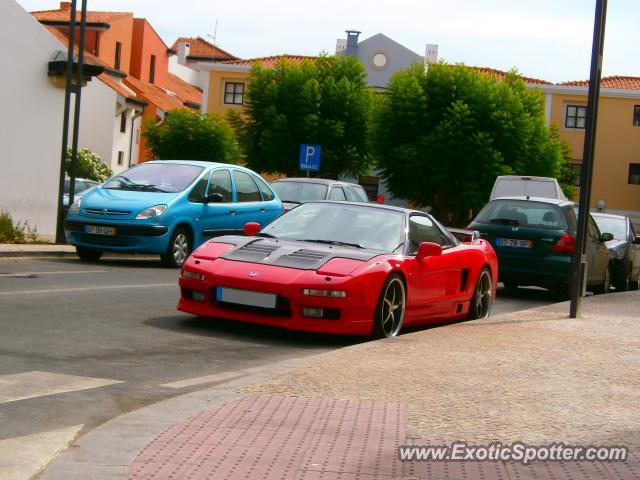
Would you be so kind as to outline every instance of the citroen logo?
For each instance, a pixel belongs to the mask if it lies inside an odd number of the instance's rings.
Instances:
[[[108,215],[108,211],[106,208],[102,210],[102,214],[104,215]]]
[[[257,277],[259,274],[259,272],[250,272],[249,275],[251,277]]]

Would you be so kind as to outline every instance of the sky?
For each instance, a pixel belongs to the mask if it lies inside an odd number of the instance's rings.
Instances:
[[[360,40],[382,33],[422,56],[427,43],[439,45],[439,58],[449,62],[507,70],[515,68],[523,75],[555,82],[587,79],[589,75],[595,6],[595,0],[397,0],[390,2],[376,2],[368,0],[268,0],[221,1],[217,0],[88,0],[88,10],[131,11],[137,17],[146,18],[170,47],[178,36],[200,36],[210,41],[214,35],[219,47],[240,58],[249,58],[282,54],[316,55],[322,51],[334,53],[336,39],[345,37],[345,29],[361,30]],[[636,49],[640,42],[640,0],[608,0],[603,75],[623,75],[640,76],[640,64]],[[16,0],[28,11],[59,8],[59,2],[52,0]]]

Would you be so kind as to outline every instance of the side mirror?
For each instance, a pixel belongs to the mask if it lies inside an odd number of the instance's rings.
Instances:
[[[224,202],[224,197],[222,194],[218,193],[212,193],[204,196],[205,203],[220,203]]]
[[[600,239],[601,242],[607,242],[613,240],[614,238],[613,234],[609,233],[602,233]]]
[[[442,246],[438,244],[431,242],[422,242],[419,246],[417,255],[416,256],[416,260],[421,261],[429,257],[440,256],[442,253]]]
[[[255,222],[249,222],[244,225],[243,230],[246,236],[253,236],[261,229],[261,225],[259,223]]]

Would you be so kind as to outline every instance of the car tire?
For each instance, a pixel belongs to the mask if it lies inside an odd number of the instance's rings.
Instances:
[[[398,274],[391,274],[386,280],[383,285],[376,305],[376,309],[374,314],[372,336],[375,338],[388,338],[397,336],[402,327],[405,312],[406,302],[406,289],[402,277]]]
[[[623,271],[617,272],[613,279],[613,285],[616,292],[623,292],[629,290],[629,282],[630,284],[629,272],[626,268]]]
[[[181,268],[192,251],[192,241],[190,233],[184,228],[178,227],[172,233],[166,252],[161,255],[161,260],[164,266],[171,268]]]
[[[484,266],[479,275],[471,300],[468,313],[468,319],[472,320],[489,317],[493,302],[493,285],[491,275],[488,268]]]
[[[88,249],[80,247],[76,247],[76,251],[77,255],[81,261],[88,262],[97,262],[102,256],[103,252],[98,250]]]
[[[611,264],[608,264],[605,270],[605,275],[603,281],[603,283],[593,288],[593,293],[599,295],[597,294],[602,294],[609,293],[611,286]]]

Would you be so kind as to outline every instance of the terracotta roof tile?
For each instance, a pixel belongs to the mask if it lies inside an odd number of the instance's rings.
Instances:
[[[237,58],[229,53],[199,37],[180,37],[173,43],[172,50],[177,51],[177,47],[178,43],[186,42],[190,44],[189,57],[209,58],[219,60],[232,60]]]
[[[601,79],[601,88],[633,90],[640,90],[640,77],[624,76],[609,76]],[[588,87],[590,81],[586,80],[579,81],[571,81],[561,83],[558,85],[584,87]]]
[[[469,67],[481,73],[494,77],[498,80],[504,80],[508,72],[486,67]],[[519,74],[525,83],[530,84],[544,84],[549,85],[553,83],[551,82],[535,78],[529,77],[524,76]]]
[[[241,60],[242,59],[219,62],[225,64],[252,66],[259,64],[265,67],[275,67],[280,60],[290,61],[295,64],[300,64],[306,60],[313,60],[318,57],[308,56],[284,54],[282,55],[272,56]]]
[[[187,108],[182,105],[182,101],[177,96],[172,94],[159,86],[142,81],[132,76],[128,76],[122,81],[126,86],[132,89],[137,93],[139,97],[155,105],[163,111],[167,112],[177,108]]]
[[[87,11],[87,23],[109,23],[122,17],[129,16],[133,18],[133,14],[128,12],[116,12],[94,11]],[[70,22],[70,10],[64,9],[56,9],[58,10],[35,11],[30,14],[39,21],[47,21]],[[80,21],[80,13],[79,10],[76,14],[77,21]]]
[[[201,90],[173,74],[169,73],[168,76],[167,86],[183,103],[187,102],[196,105],[202,105],[202,98],[203,94]]]

